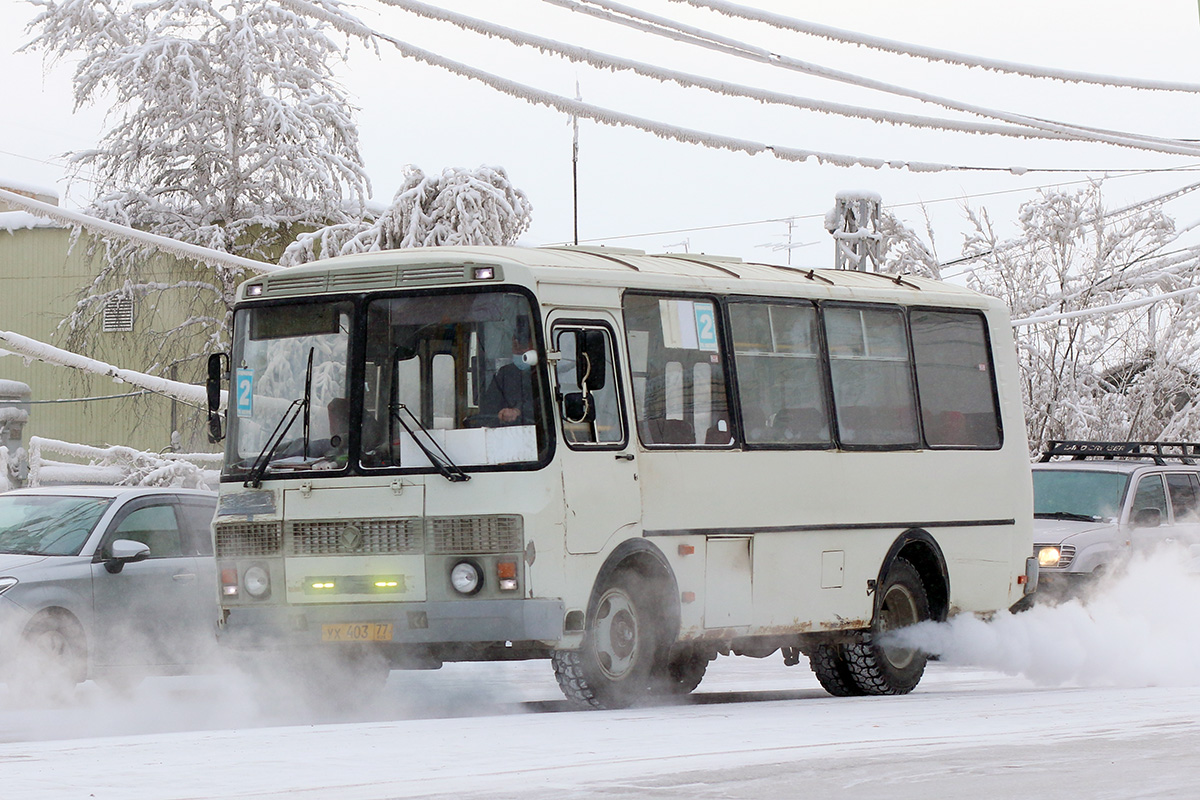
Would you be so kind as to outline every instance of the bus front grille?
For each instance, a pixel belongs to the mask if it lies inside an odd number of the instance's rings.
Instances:
[[[222,522],[215,526],[215,549],[217,557],[227,558],[277,555],[281,550],[281,527],[279,522]]]
[[[423,528],[421,518],[403,518],[399,519],[353,519],[323,520],[296,522],[290,524],[290,552],[294,555],[316,555],[350,553],[388,554],[407,553],[420,553],[423,549]]]
[[[428,518],[429,536],[429,552],[435,554],[473,554],[520,551],[523,545],[522,518],[518,515],[495,515],[490,516],[438,517]]]

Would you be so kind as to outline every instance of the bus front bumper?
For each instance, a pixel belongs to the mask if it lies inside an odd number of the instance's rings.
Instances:
[[[505,599],[493,600],[290,606],[252,605],[226,607],[219,635],[221,642],[232,647],[297,646],[347,642],[428,645],[457,643],[556,642],[562,638],[565,608],[562,601],[549,599]]]

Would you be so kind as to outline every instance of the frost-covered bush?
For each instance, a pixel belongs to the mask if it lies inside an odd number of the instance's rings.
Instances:
[[[419,168],[408,166],[403,184],[396,194],[390,207],[380,215],[355,222],[328,226],[311,233],[301,234],[285,252],[280,264],[289,265],[308,262],[320,257],[406,248],[446,245],[513,245],[530,224],[532,207],[526,195],[512,184],[503,168],[484,166],[475,169],[447,168],[438,176],[427,176]]]
[[[120,446],[100,448],[31,436],[29,455],[28,486],[79,483],[136,486],[156,486],[186,488],[215,489],[219,481],[220,454],[157,454]],[[68,461],[50,459],[49,455],[73,459]]]

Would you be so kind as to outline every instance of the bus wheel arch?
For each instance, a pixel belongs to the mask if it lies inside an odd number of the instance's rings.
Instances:
[[[910,529],[901,534],[893,543],[883,561],[875,584],[877,588],[884,587],[889,572],[898,559],[902,559],[915,568],[923,583],[928,600],[930,616],[934,621],[945,621],[949,613],[949,573],[942,549],[931,534],[921,529]],[[876,614],[883,596],[876,591]]]
[[[912,528],[894,541],[885,558],[874,586],[875,603],[870,634],[864,641],[841,646],[840,667],[856,691],[869,695],[905,694],[915,689],[923,674],[928,657],[918,649],[880,643],[880,634],[926,620],[946,620],[949,608],[949,580],[944,556],[936,541],[927,531]]]
[[[650,699],[657,681],[666,673],[671,647],[679,631],[679,594],[673,572],[661,551],[649,541],[640,539],[625,541],[615,549],[598,572],[588,605],[583,642],[579,650],[556,650],[552,657],[556,678],[565,696],[577,705],[605,708],[627,707]]]

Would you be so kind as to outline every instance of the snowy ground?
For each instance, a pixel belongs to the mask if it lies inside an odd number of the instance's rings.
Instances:
[[[300,710],[263,712],[247,697],[224,695],[220,678],[149,679],[129,699],[114,698],[89,683],[81,688],[76,706],[54,710],[22,710],[14,697],[0,699],[0,778],[7,796],[26,798],[291,798],[311,798],[506,797],[541,798],[684,797],[757,798],[812,796],[919,798],[964,797],[1197,797],[1200,791],[1200,688],[1037,688],[1027,680],[989,671],[934,664],[918,691],[908,697],[837,699],[825,695],[805,667],[786,668],[776,659],[720,658],[694,699],[682,705],[614,712],[570,712],[560,700],[547,664],[450,665],[435,673],[393,673],[380,702],[352,719],[333,720]]]
[[[380,697],[363,710],[321,713],[286,702],[286,688],[262,689],[228,674],[150,679],[124,698],[85,683],[70,706],[36,710],[0,690],[0,789],[6,797],[117,800],[216,798],[244,800],[379,800],[418,797],[491,798],[705,798],[886,797],[892,800],[943,798],[1197,798],[1200,792],[1200,581],[1178,561],[1159,560],[1137,563],[1085,606],[1074,602],[981,622],[966,619],[920,632],[924,644],[944,654],[911,696],[832,699],[821,690],[805,665],[787,668],[780,659],[719,658],[696,694],[675,705],[620,711],[572,711],[561,698],[548,663],[450,664],[435,672],[393,672]]]

